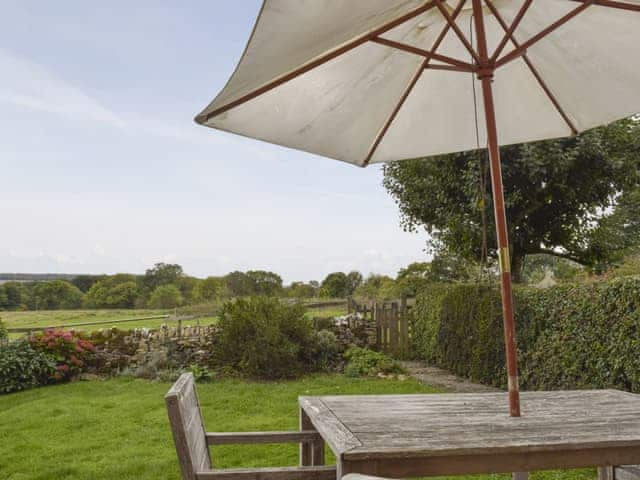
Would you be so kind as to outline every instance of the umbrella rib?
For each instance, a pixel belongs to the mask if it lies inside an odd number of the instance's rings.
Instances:
[[[471,71],[475,69],[474,65],[451,57],[438,54],[433,51],[424,50],[424,49],[392,40],[381,37],[377,37],[370,40],[373,42],[410,53],[425,57],[428,60],[434,59],[458,67]]]
[[[572,10],[552,24],[524,42],[518,47],[498,60],[495,64],[496,68],[500,67],[509,62],[525,54],[527,49],[557,29],[582,12],[594,3],[595,0],[585,0],[580,6]]]
[[[296,78],[301,75],[322,65],[333,59],[342,55],[378,36],[428,11],[436,6],[436,0],[432,0],[425,3],[421,6],[371,31],[356,38],[340,47],[326,53],[308,63],[289,72],[222,106],[206,114],[197,117],[196,120],[200,123],[205,123],[210,119],[218,115],[247,102],[275,88]]]
[[[469,52],[478,65],[481,63],[478,54],[468,40],[442,3],[442,0],[435,0],[436,5],[447,22],[451,27],[465,47]]]
[[[495,50],[491,58],[491,63],[495,63],[495,62],[502,52],[509,40],[513,35],[527,11],[531,5],[533,0],[525,0],[525,1],[513,20],[510,27],[509,27],[501,41]]]
[[[430,51],[431,55],[426,57],[416,72],[405,90],[398,103],[385,122],[382,128],[377,135],[361,167],[366,167],[369,163],[382,140],[408,97],[417,83],[424,70],[429,67],[430,60],[435,55],[437,50],[449,31],[450,25],[447,23],[432,46]],[[458,15],[467,0],[460,0],[458,5],[452,16],[454,20]]]
[[[640,5],[634,5],[619,1],[611,0],[595,0],[593,3],[596,5],[610,8],[627,10],[631,11],[640,12]],[[583,3],[589,0],[573,0],[571,1]]]
[[[536,79],[540,86],[570,129],[573,135],[578,135],[578,130],[546,83],[537,69],[533,64],[526,53],[523,56],[523,60],[530,70],[532,74]],[[520,45],[513,35],[513,31],[509,31],[506,23],[493,3],[493,0],[485,0],[486,4],[494,15],[494,16],[501,26],[515,47],[517,49]]]

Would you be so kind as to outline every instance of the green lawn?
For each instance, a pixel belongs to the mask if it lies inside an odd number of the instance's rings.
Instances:
[[[343,307],[339,307],[333,306],[312,308],[307,310],[306,315],[310,318],[318,317],[325,318],[330,318],[338,316],[342,316],[347,314],[347,310],[346,305]]]
[[[56,326],[70,324],[92,322],[111,322],[117,320],[131,319],[168,314],[173,314],[172,310],[132,309],[117,309],[115,310],[64,310],[42,311],[0,312],[0,318],[5,324],[7,328],[20,328]],[[168,319],[153,319],[119,323],[107,323],[99,325],[93,325],[70,327],[80,331],[92,331],[114,326],[126,330],[137,328],[157,328],[164,323],[176,326],[176,322]],[[213,316],[183,322],[183,325],[194,325],[198,322],[202,325],[215,323],[218,318]],[[12,334],[13,338],[23,334]]]
[[[83,382],[42,388],[16,394],[0,396],[0,477],[4,480],[144,480],[179,479],[178,465],[162,398],[170,384],[123,378],[104,381]],[[213,431],[297,429],[297,396],[302,395],[364,393],[413,393],[434,391],[411,380],[405,381],[370,379],[353,379],[338,375],[318,375],[291,382],[260,383],[228,380],[198,385],[207,429]],[[221,446],[213,450],[214,462],[219,467],[294,465],[297,461],[297,447],[293,445]],[[532,475],[537,480],[581,480],[595,477],[594,471],[583,470],[563,473],[553,472]],[[509,478],[495,475],[483,478]]]

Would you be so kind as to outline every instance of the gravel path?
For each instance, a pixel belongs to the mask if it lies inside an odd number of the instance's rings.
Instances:
[[[475,383],[463,378],[454,375],[447,371],[437,367],[431,366],[419,361],[402,361],[402,365],[412,377],[424,384],[445,390],[448,392],[457,393],[490,392],[501,391],[497,388]]]

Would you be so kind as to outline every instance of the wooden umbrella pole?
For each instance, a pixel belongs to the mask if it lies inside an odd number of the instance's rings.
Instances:
[[[501,168],[492,84],[493,74],[495,69],[489,58],[488,54],[481,0],[473,0],[473,11],[480,63],[478,70],[478,77],[481,81],[483,94],[490,165],[493,197],[497,236],[501,283],[501,289],[506,359],[508,378],[509,401],[510,415],[514,417],[520,417],[520,405],[513,305],[510,265],[510,258]]]

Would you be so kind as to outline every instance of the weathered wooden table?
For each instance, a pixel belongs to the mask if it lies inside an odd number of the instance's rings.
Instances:
[[[522,472],[554,468],[573,468],[591,466],[610,466],[640,463],[640,396],[615,390],[584,391],[522,392],[522,418],[508,417],[507,393],[338,396],[300,397],[300,425],[303,430],[316,429],[337,457],[338,477],[353,472],[398,478],[418,476],[510,472]],[[321,465],[323,461],[323,443],[301,445],[301,461],[303,465]]]

